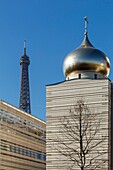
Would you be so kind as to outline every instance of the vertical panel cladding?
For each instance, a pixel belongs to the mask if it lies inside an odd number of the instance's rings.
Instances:
[[[113,81],[111,84],[111,170],[113,167]]]
[[[47,95],[46,99],[47,119],[47,138],[46,136],[47,141],[46,146],[47,160],[47,170],[62,170],[67,168],[68,170],[68,166],[72,163],[65,157],[60,154],[55,147],[56,143],[55,145],[54,139],[58,136],[63,137],[63,133],[59,133],[59,128],[61,123],[60,121],[63,117],[68,115],[69,117],[69,109],[73,107],[77,100],[82,99],[86,102],[89,108],[95,113],[96,113],[97,119],[100,123],[100,135],[99,133],[100,138],[105,135],[107,135],[105,142],[101,147],[105,150],[106,150],[106,155],[105,153],[104,157],[107,162],[103,169],[107,170],[108,168],[110,154],[108,154],[108,150],[110,153],[110,144],[108,143],[109,139],[110,129],[110,120],[111,110],[110,106],[111,102],[111,90],[110,92],[111,85],[110,81],[107,79],[94,80],[88,79],[80,79],[78,80],[73,80],[64,82],[54,85],[47,86],[46,91],[46,95]],[[76,166],[75,170],[79,169]],[[54,140],[49,140],[52,139]]]

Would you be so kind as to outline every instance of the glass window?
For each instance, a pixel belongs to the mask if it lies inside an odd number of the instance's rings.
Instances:
[[[24,156],[24,149],[22,149],[22,153]]]
[[[41,154],[38,153],[37,156],[38,159],[41,159]]]
[[[13,150],[14,148],[14,152],[16,152],[16,147],[14,145]]]
[[[46,155],[43,155],[43,160],[46,161]]]
[[[97,74],[93,75],[95,76],[95,79],[97,79]]]

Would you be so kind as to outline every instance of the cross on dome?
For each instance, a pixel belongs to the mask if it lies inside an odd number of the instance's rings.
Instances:
[[[88,33],[88,20],[87,16],[84,17],[85,25],[85,33],[83,34],[87,35]]]

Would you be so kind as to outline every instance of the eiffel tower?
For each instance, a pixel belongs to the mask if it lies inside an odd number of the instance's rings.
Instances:
[[[30,100],[30,96],[29,81],[28,67],[30,63],[30,62],[29,58],[26,53],[26,40],[24,40],[24,53],[21,57],[20,59],[21,73],[21,82],[20,93],[20,97],[19,108],[24,111],[28,113],[31,113]]]

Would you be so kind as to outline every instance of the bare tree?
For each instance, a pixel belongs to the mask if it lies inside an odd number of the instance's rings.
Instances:
[[[70,168],[67,169],[75,169],[75,167],[77,167],[82,170],[93,170],[97,169],[100,170],[105,165],[106,161],[104,158],[106,153],[106,149],[105,151],[102,146],[103,146],[107,136],[106,134],[102,134],[101,129],[101,125],[100,123],[98,114],[91,110],[86,103],[82,100],[78,100],[73,108],[70,109],[69,112],[68,116],[63,116],[62,119],[59,124],[59,129],[57,133],[54,141],[54,145],[58,152],[66,157],[70,160],[71,164]]]

